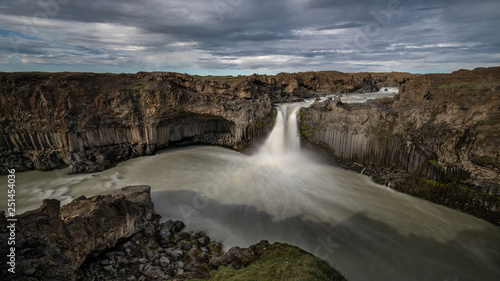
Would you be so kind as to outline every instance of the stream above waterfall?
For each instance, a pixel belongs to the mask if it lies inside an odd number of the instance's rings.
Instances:
[[[350,280],[458,280],[495,280],[500,274],[500,230],[492,224],[460,212],[400,193],[373,182],[369,177],[319,162],[311,155],[301,150],[297,128],[297,115],[301,106],[308,106],[310,102],[279,105],[274,129],[267,140],[254,155],[249,156],[220,147],[196,146],[164,150],[155,155],[129,160],[101,173],[80,175],[66,175],[64,170],[45,172],[34,171],[18,173],[16,179],[18,212],[38,207],[43,198],[57,198],[66,203],[82,194],[87,196],[110,193],[126,185],[150,184],[156,212],[164,219],[181,219],[187,224],[187,231],[205,231],[214,240],[222,242],[225,250],[233,246],[246,247],[261,240],[278,241],[295,245],[327,261],[339,270]],[[2,175],[0,191],[6,193],[7,177]],[[364,100],[378,96],[365,95]],[[5,209],[6,202],[2,202],[1,209]]]

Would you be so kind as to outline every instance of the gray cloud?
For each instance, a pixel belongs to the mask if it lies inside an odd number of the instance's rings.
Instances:
[[[303,0],[248,1],[236,0],[168,0],[113,0],[103,1],[51,0],[21,1],[7,0],[0,4],[0,71],[29,70],[71,70],[116,71],[166,70],[205,74],[237,74],[290,72],[313,70],[447,72],[461,68],[500,65],[499,2],[495,0],[475,1],[458,0],[436,1],[385,0],[367,1]]]

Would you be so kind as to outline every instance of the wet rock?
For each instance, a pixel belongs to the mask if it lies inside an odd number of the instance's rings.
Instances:
[[[243,249],[239,247],[236,246],[228,250],[222,257],[222,264],[228,267],[229,268],[236,269],[240,269],[246,266],[251,261],[252,255],[248,249]]]
[[[203,247],[207,246],[210,242],[210,238],[208,236],[204,235],[203,236],[197,239],[198,243]]]
[[[168,244],[169,240],[170,240],[171,234],[170,229],[166,227],[163,227],[159,233],[159,234],[162,240],[161,239],[162,244]]]
[[[173,230],[171,231],[176,233],[182,231],[183,228],[184,230],[185,224],[181,221],[177,220],[173,225],[172,229]]]
[[[187,243],[184,243],[181,247],[182,250],[186,251],[190,249],[191,249],[192,244],[189,242],[185,242]]]
[[[209,259],[209,263],[210,267],[214,268],[218,268],[221,264],[222,266],[222,257],[218,256],[214,257],[213,257]]]
[[[200,254],[199,254],[197,258],[199,262],[204,263],[208,263],[210,258],[210,257],[207,253],[203,252]]]
[[[173,261],[177,261],[179,259],[179,255],[178,253],[173,251],[170,249],[166,249],[165,252],[167,256],[171,257]]]
[[[163,256],[160,259],[160,263],[161,267],[166,267],[170,264],[170,260],[167,257]]]

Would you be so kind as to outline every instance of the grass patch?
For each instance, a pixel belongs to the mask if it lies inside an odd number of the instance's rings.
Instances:
[[[476,90],[486,88],[487,86],[483,84],[475,84],[464,82],[461,82],[457,83],[452,83],[440,85],[436,88],[441,89],[461,89]]]
[[[137,83],[135,86],[126,90],[129,94],[131,94],[135,96],[139,95],[139,94],[141,90],[146,88],[148,86],[144,83]]]
[[[242,78],[243,77],[233,76],[200,76],[198,77],[204,80],[211,81],[235,81]]]
[[[328,265],[328,263],[296,247],[281,243],[275,243],[267,246],[265,249],[258,249],[263,254],[258,259],[243,269],[237,270],[221,267],[217,270],[211,272],[209,280],[213,281],[218,280],[225,280],[234,281],[239,280],[243,281],[290,280],[308,280],[312,281],[329,280],[346,280],[343,275]]]

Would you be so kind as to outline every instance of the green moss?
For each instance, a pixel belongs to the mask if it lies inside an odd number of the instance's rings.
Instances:
[[[270,128],[274,127],[276,120],[276,109],[273,109],[270,115],[267,117],[263,119],[258,120],[256,124],[255,125],[256,128]]]
[[[241,78],[242,77],[232,76],[212,76],[208,75],[210,76],[200,76],[201,79],[211,81],[235,81]]]
[[[324,261],[296,247],[280,243],[275,243],[264,249],[258,249],[263,252],[259,259],[258,259],[243,269],[237,270],[221,267],[217,270],[211,272],[209,280],[239,280],[244,281],[257,280],[261,281],[270,280],[341,280],[346,280],[343,275],[331,267]]]
[[[376,134],[378,141],[379,147],[381,148],[387,145],[389,141],[391,135],[393,131],[393,129],[395,125],[395,119],[390,119],[392,120],[386,120],[378,124],[376,128],[375,127]]]
[[[474,156],[473,158],[472,156],[471,162],[477,165],[485,167],[495,168],[500,169],[500,164],[494,157],[488,156]]]
[[[450,182],[439,182],[435,180],[426,178],[427,177],[423,177],[419,179],[418,183],[423,186],[437,186],[441,188],[458,189],[459,189],[470,192],[477,192],[479,191],[469,188],[468,186],[456,181]]]
[[[313,128],[313,127],[303,124],[299,127],[300,134],[307,139],[312,140],[314,139]]]
[[[474,90],[486,88],[487,86],[483,84],[475,84],[464,82],[461,82],[457,83],[452,83],[440,85],[436,88],[441,89],[470,89]]]
[[[146,84],[141,82],[142,83],[138,83],[133,87],[126,90],[129,94],[131,94],[135,96],[139,95],[139,94],[141,90],[146,88],[147,86]]]
[[[300,111],[300,116],[299,131],[302,137],[309,140],[316,141],[315,131],[316,132],[325,129],[325,125],[321,125],[321,122],[314,122],[310,125],[305,123],[306,117],[307,114],[306,109],[302,108]],[[320,120],[322,119],[320,116]]]
[[[428,162],[432,164],[436,167],[440,167],[440,165],[438,161],[436,160],[429,160]]]

